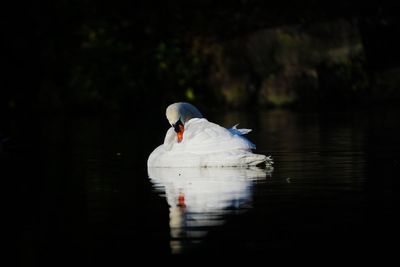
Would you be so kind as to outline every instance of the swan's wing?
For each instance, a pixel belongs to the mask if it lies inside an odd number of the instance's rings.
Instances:
[[[167,131],[163,146],[162,144],[152,152],[148,159],[148,166],[153,167],[194,167],[249,166],[255,166],[263,163],[267,163],[268,159],[265,155],[255,154],[251,150],[255,149],[255,145],[242,135],[242,132],[237,133],[203,119],[192,119],[186,123],[182,141],[178,143],[174,130],[172,127]]]
[[[242,133],[236,129],[237,132],[234,132],[209,121],[205,119],[191,119],[185,126],[185,131],[183,136],[182,146],[187,145],[193,153],[201,153],[205,152],[208,153],[237,150],[244,150],[251,151],[251,149],[255,149],[255,145],[246,138],[242,136]]]

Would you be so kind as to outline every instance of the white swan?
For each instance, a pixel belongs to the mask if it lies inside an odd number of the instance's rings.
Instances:
[[[188,103],[180,102],[169,105],[166,111],[166,116],[172,127],[167,132],[163,144],[156,148],[150,155],[148,159],[148,167],[201,167],[244,166],[253,166],[269,162],[273,163],[269,157],[262,155],[253,153],[251,149],[255,149],[255,145],[243,136],[252,130],[248,129],[239,129],[235,126],[229,129],[220,126],[205,119],[197,108]]]

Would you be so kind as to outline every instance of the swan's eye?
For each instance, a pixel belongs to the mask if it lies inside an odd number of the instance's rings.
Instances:
[[[182,125],[183,127],[183,122],[182,124],[181,120],[179,120],[174,124],[171,125],[173,126],[176,133],[180,132],[181,130],[179,126]]]

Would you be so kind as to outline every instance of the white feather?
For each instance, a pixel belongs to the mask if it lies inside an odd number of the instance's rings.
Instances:
[[[149,157],[148,162],[148,167],[196,167],[227,166],[247,166],[256,165],[267,162],[268,158],[264,155],[256,154],[251,151],[255,149],[255,145],[242,135],[250,131],[249,129],[238,129],[235,127],[227,129],[205,119],[193,118],[186,122],[183,136],[183,140],[178,144],[176,134],[172,127],[168,130],[163,144],[154,150]]]

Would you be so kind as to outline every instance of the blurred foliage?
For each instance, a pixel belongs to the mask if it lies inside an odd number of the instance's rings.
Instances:
[[[162,110],[168,103],[178,101],[191,101],[198,105],[241,108],[280,106],[307,108],[337,106],[349,107],[376,101],[377,95],[382,102],[388,99],[400,99],[396,69],[400,67],[398,60],[393,59],[398,53],[399,20],[397,15],[398,6],[375,3],[368,8],[359,9],[358,5],[342,1],[320,4],[315,1],[305,3],[288,3],[284,1],[273,3],[257,0],[237,0],[226,2],[206,0],[188,2],[181,0],[156,4],[151,1],[118,1],[101,3],[93,0],[71,1],[62,0],[54,2],[29,3],[22,8],[17,5],[3,18],[6,25],[3,46],[4,59],[2,63],[9,73],[3,77],[1,85],[4,93],[0,103],[2,110],[34,109],[67,111],[124,112],[146,109],[148,105],[158,106]]]
[[[319,102],[325,105],[330,105],[333,107],[348,108],[356,104],[362,104],[366,96],[370,81],[365,70],[365,59],[359,55],[355,55],[347,60],[342,62],[331,63],[331,64],[324,63],[318,66],[317,70],[320,84],[319,85],[320,89],[319,96]]]
[[[192,47],[196,45],[192,43],[185,43],[181,40],[178,39],[168,40],[169,41],[160,42],[156,49],[155,54],[156,63],[158,67],[155,78],[157,78],[163,92],[170,102],[179,99],[190,101],[195,101],[197,97],[203,94],[201,91],[204,86],[204,72],[206,71],[205,58],[200,57],[197,53],[197,51]]]

